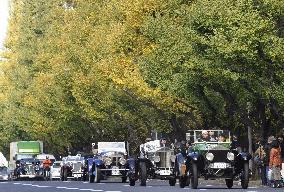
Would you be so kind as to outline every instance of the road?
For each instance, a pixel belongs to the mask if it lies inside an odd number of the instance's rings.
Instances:
[[[198,189],[194,190],[187,187],[183,189],[177,185],[174,187],[169,186],[167,181],[156,180],[152,180],[148,182],[146,187],[139,186],[138,183],[134,187],[130,187],[127,183],[121,183],[118,181],[108,181],[100,183],[91,183],[79,181],[68,181],[64,182],[58,181],[18,181],[0,182],[0,192],[78,192],[82,191],[109,192],[173,192],[196,191],[208,191],[213,192],[232,191],[236,192],[241,191],[253,192],[268,191],[283,191],[283,189],[275,189],[267,187],[255,186],[252,183],[249,188],[250,189],[245,190],[241,189],[241,187],[237,185],[232,188],[234,189],[228,190],[224,184],[220,181],[209,182],[201,181]]]

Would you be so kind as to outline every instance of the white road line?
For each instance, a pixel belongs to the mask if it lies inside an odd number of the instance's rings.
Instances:
[[[198,189],[201,191],[206,191],[208,189]]]
[[[208,187],[214,186],[212,185],[205,185]]]
[[[105,183],[96,183],[100,185],[105,185]]]
[[[78,190],[85,191],[93,191],[93,189],[80,189]],[[99,190],[102,191],[104,190]]]
[[[61,186],[55,188],[61,189],[68,188],[66,187],[59,187]]]
[[[20,183],[14,183],[12,184],[18,185],[22,184]]]
[[[102,191],[104,190],[100,190],[92,189],[92,191]]]
[[[104,191],[107,192],[122,192],[120,191]]]
[[[71,190],[78,190],[80,188],[67,188],[67,187],[64,189]]]
[[[5,184],[9,182],[7,182],[0,182],[0,184]]]
[[[40,186],[38,185],[32,185],[30,186],[36,187]]]
[[[31,186],[33,184],[24,184],[26,183],[22,184],[22,185],[27,186]]]
[[[41,185],[37,186],[37,187],[42,188],[47,188],[52,186],[39,186]]]
[[[90,183],[88,182],[82,182],[85,183]]]
[[[147,186],[145,187],[151,188],[153,186]]]
[[[129,187],[130,187],[130,185],[124,185],[122,186]]]

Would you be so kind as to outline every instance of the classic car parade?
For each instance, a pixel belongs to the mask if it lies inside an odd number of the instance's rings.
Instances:
[[[95,182],[98,183],[102,180],[106,180],[111,176],[120,177],[123,183],[127,182],[127,178],[129,178],[129,183],[131,186],[135,185],[135,179],[134,175],[135,169],[135,163],[134,159],[128,157],[128,153],[127,146],[126,142],[98,142],[97,144],[93,143],[92,145],[97,147],[97,154],[92,158],[88,158],[88,168],[89,182],[91,183]]]
[[[202,176],[206,179],[204,180],[211,179],[221,178],[225,179],[228,188],[232,188],[234,178],[241,178],[241,185],[243,189],[247,189],[249,182],[249,160],[251,159],[251,155],[245,152],[241,152],[235,149],[231,148],[230,132],[222,130],[196,130],[186,134],[187,138],[191,139],[193,143],[192,150],[188,152],[185,162],[186,168],[180,178],[180,186],[185,188],[188,177],[190,178],[191,188],[196,189],[198,186],[198,178]]]
[[[60,176],[62,181],[67,181],[68,178],[77,180],[81,180],[82,178],[83,172],[82,167],[84,162],[84,158],[79,154],[78,154],[74,156],[68,155],[70,156],[64,157],[62,159],[62,163],[61,167]]]
[[[155,141],[150,141],[146,143],[141,146],[140,153],[140,155],[138,159],[139,173],[140,180],[141,182],[141,186],[146,186],[146,181],[148,178],[159,179],[164,179],[169,181],[170,186],[174,186],[176,183],[176,171],[175,160],[176,158],[174,153],[174,149],[161,145],[160,140],[153,140]]]

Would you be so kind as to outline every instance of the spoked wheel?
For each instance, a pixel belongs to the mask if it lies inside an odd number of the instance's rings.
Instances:
[[[225,180],[226,184],[227,188],[228,186],[228,189],[231,189],[233,186],[233,179],[227,179]]]
[[[192,163],[192,168],[191,183],[191,188],[193,189],[197,189],[198,185],[198,168],[196,163]]]
[[[243,189],[247,189],[248,188],[249,178],[249,166],[248,162],[245,162],[244,165],[242,174],[241,179],[241,185]]]
[[[146,186],[147,175],[147,171],[146,164],[145,162],[140,162],[140,174],[141,184],[139,185],[144,186]]]

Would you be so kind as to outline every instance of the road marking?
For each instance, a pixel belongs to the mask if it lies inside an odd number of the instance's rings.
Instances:
[[[22,185],[27,186],[31,186],[33,184],[24,184],[26,183],[22,184]]]
[[[201,191],[206,191],[208,189],[198,189]]]
[[[122,186],[128,187],[131,185],[124,185]]]
[[[92,189],[92,191],[102,191],[104,190],[100,190]]]
[[[122,192],[120,191],[104,191],[107,192]]]
[[[38,187],[40,185],[32,185],[30,186]]]
[[[88,182],[82,182],[85,183],[90,183]]]
[[[153,186],[147,186],[145,187],[151,188]]]
[[[41,185],[37,186],[37,187],[42,188],[47,188],[52,186],[39,186]]]
[[[78,190],[80,188],[67,188],[67,187],[64,189],[71,190]]]
[[[20,183],[12,183],[16,185],[22,184]]]
[[[104,183],[98,183],[96,184],[102,185],[106,184]]]
[[[5,184],[9,182],[7,182],[0,182],[0,184]]]
[[[208,187],[214,186],[212,185],[205,185]]]
[[[61,186],[55,188],[61,189],[68,188],[66,187],[59,187]]]
[[[93,189],[80,189],[78,190],[85,191],[96,191]],[[104,191],[102,190],[95,190],[98,191]]]

